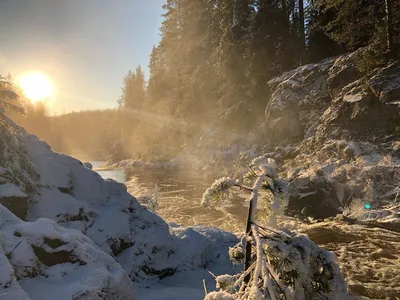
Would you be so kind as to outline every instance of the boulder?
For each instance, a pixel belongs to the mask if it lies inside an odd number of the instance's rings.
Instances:
[[[290,183],[288,191],[289,193],[289,203],[287,207],[287,214],[294,216],[300,214],[305,218],[312,217],[318,219],[322,219],[335,216],[340,212],[341,203],[337,193],[335,185],[322,176],[314,176],[312,177],[301,177],[296,179]]]
[[[14,214],[21,219],[25,219],[28,209],[28,196],[24,193],[15,185],[11,183],[0,184],[0,203],[10,210]]]
[[[377,69],[372,74],[365,74],[359,71],[357,64],[365,50],[361,49],[355,52],[337,57],[324,60],[319,63],[302,66],[286,73],[268,82],[273,92],[265,111],[266,123],[266,129],[270,144],[298,143],[309,138],[314,138],[321,143],[331,138],[361,141],[381,141],[388,135],[400,138],[400,62],[398,61]]]
[[[327,59],[318,64],[310,64],[299,68],[291,72],[285,73],[280,77],[274,79],[267,83],[274,91],[265,111],[267,131],[270,141],[281,141],[285,139],[292,141],[298,141],[302,139],[304,135],[312,126],[323,111],[329,104],[329,95],[326,82],[328,77],[329,70],[335,60],[333,59]]]
[[[20,220],[3,206],[0,205],[0,229],[2,236],[0,243],[0,261],[3,260],[9,267],[1,271],[8,271],[10,279],[9,284],[15,286],[15,293],[21,293],[20,298],[15,298],[14,293],[8,293],[6,288],[0,280],[0,288],[2,299],[8,300],[15,299],[41,299],[45,300],[60,299],[97,299],[101,295],[102,299],[138,299],[132,282],[127,274],[115,260],[97,247],[94,242],[79,231],[67,229],[57,225],[54,221],[42,218],[34,222],[25,222]],[[17,290],[20,286],[24,292]],[[19,284],[13,282],[16,278]],[[36,288],[39,286],[47,288]]]

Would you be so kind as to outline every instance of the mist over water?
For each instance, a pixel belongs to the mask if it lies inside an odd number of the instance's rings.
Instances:
[[[128,185],[128,191],[134,196],[138,196],[135,192],[140,189],[145,192],[150,193],[156,185],[158,189],[158,203],[159,207],[156,212],[158,214],[167,221],[187,226],[196,225],[200,225],[215,226],[233,232],[243,232],[248,209],[248,205],[245,198],[241,195],[235,193],[229,201],[231,204],[221,209],[211,208],[204,208],[200,204],[203,193],[209,187],[212,182],[195,172],[191,171],[174,171],[162,169],[141,169],[139,168],[130,170],[118,169],[98,169],[105,163],[101,161],[89,161],[93,164],[93,169],[97,172],[104,178],[109,178],[122,183],[135,179],[135,186]]]

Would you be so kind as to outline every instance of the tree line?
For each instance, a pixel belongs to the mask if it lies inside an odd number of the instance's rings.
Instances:
[[[366,46],[375,58],[390,58],[397,54],[400,34],[400,2],[391,0],[286,0],[167,0],[164,6],[164,20],[160,29],[161,41],[152,51],[149,64],[150,74],[147,84],[140,66],[134,71],[129,71],[124,80],[121,97],[119,101],[121,108],[129,109],[133,112],[166,116],[173,119],[171,130],[180,132],[173,138],[184,143],[187,139],[196,135],[204,125],[217,120],[220,126],[233,131],[243,132],[262,122],[264,109],[270,96],[268,81],[284,72],[302,65],[319,61],[324,58],[337,55]],[[166,139],[162,129],[158,138]],[[134,126],[144,126],[141,122]]]
[[[63,117],[50,118],[52,127],[64,130],[66,126],[71,129],[71,135],[65,143],[53,129],[50,138],[43,128],[50,128],[45,119],[45,108],[39,103],[34,107],[28,102],[25,106],[27,116],[19,121],[29,130],[50,141],[61,151],[90,143],[97,149],[101,148],[115,160],[132,157],[143,159],[155,159],[172,157],[191,145],[198,148],[205,143],[198,138],[207,127],[213,129],[215,141],[226,140],[227,132],[243,136],[263,122],[265,108],[270,97],[270,92],[267,81],[293,68],[364,47],[368,49],[365,62],[373,67],[385,63],[399,55],[400,35],[400,1],[386,0],[167,0],[164,6],[163,22],[160,29],[161,40],[152,50],[149,61],[149,77],[147,81],[141,66],[129,71],[123,79],[121,96],[118,100],[119,110],[104,113],[98,112],[73,113]],[[101,120],[102,133],[94,134],[96,121]],[[72,130],[78,123],[82,125],[78,131]],[[77,138],[77,131],[81,132],[79,142]],[[85,121],[79,123],[80,114]]]

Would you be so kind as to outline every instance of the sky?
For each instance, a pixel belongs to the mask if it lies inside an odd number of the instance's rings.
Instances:
[[[46,101],[51,115],[89,109],[116,108],[116,102],[121,92],[122,79],[128,71],[141,64],[147,77],[149,58],[153,45],[157,45],[160,39],[159,30],[161,26],[164,0],[0,0],[0,75],[6,76],[9,72],[15,78],[25,73],[35,71],[45,73],[51,80],[57,92]]]

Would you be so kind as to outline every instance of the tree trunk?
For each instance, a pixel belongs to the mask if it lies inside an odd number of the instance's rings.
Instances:
[[[246,271],[251,265],[251,247],[252,249],[251,241],[247,240],[246,242],[245,257],[245,266],[244,270]],[[251,234],[252,217],[253,203],[254,202],[250,201],[246,228],[246,234],[250,236]],[[250,281],[250,274],[245,277],[244,282],[247,283]]]
[[[299,23],[300,46],[300,65],[303,65],[304,63],[305,49],[305,35],[304,16],[304,4],[303,0],[299,0],[298,2],[299,8]]]
[[[393,42],[394,44],[393,37],[393,29],[392,10],[392,0],[385,0],[386,4],[386,11],[387,29],[387,46],[388,52],[392,52],[393,48]]]
[[[250,238],[252,232],[251,227],[255,222],[257,206],[258,196],[262,183],[268,171],[264,170],[259,175],[251,190],[252,191],[250,196],[248,216],[247,220],[246,231],[246,235],[248,235],[248,238],[246,242],[245,263],[245,271],[250,267],[252,263],[251,258],[251,251],[252,247]],[[250,279],[250,274],[244,278],[244,283],[248,283]]]

